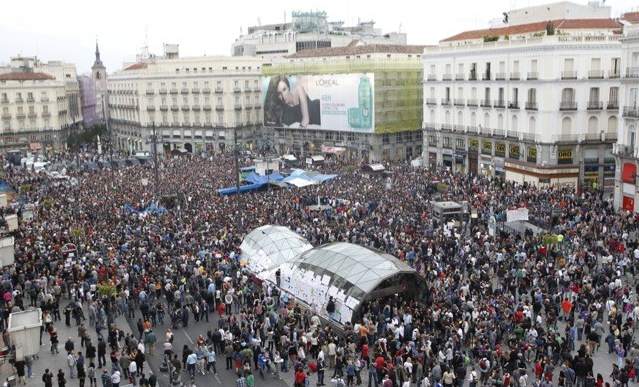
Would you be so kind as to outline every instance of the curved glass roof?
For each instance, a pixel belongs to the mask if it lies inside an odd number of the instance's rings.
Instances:
[[[385,279],[399,273],[415,272],[409,266],[390,255],[361,246],[349,243],[337,242],[307,250],[293,262],[301,268],[309,266],[329,272],[358,288],[364,293],[370,292]]]
[[[266,225],[257,228],[250,232],[243,240],[240,246],[242,257],[247,260],[247,265],[253,272],[257,273],[275,268],[284,263],[292,260],[304,252],[313,248],[309,242],[298,234],[287,228],[282,226],[270,225]]]

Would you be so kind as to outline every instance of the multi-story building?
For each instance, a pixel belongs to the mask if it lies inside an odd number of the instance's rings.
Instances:
[[[23,148],[29,146],[33,149],[40,149],[43,145],[55,147],[63,145],[69,130],[80,128],[82,119],[79,86],[76,70],[74,65],[57,61],[41,62],[35,57],[13,57],[8,66],[0,67],[0,122],[1,126],[0,141],[2,148]]]
[[[639,150],[637,138],[639,127],[639,106],[638,102],[639,94],[639,13],[633,13],[636,24],[626,26],[622,40],[622,50],[621,61],[623,72],[621,80],[622,85],[620,94],[621,120],[619,128],[618,144],[616,146],[615,152],[617,159],[617,169],[615,187],[615,206],[630,211],[639,211],[639,200],[637,184],[637,167],[639,163]]]
[[[375,21],[358,22],[356,26],[345,26],[342,21],[329,22],[325,11],[312,11],[310,12],[293,12],[291,22],[254,26],[248,27],[248,34],[240,36],[232,45],[232,56],[256,56],[264,58],[284,57],[308,49],[335,47],[343,47],[349,45],[354,39],[368,44],[383,44],[406,45],[406,34],[400,32],[384,33],[379,29],[375,27]]]
[[[306,50],[265,64],[262,68],[265,78],[263,88],[267,90],[264,100],[265,125],[273,133],[275,149],[280,153],[293,153],[304,157],[314,154],[336,152],[345,153],[348,158],[360,159],[368,162],[388,160],[406,160],[421,156],[422,146],[421,118],[422,114],[422,75],[421,54],[425,46],[393,45],[367,45],[356,42],[346,47]],[[301,114],[289,113],[296,108],[295,96],[291,102],[287,90],[308,100],[309,119],[304,124],[304,109]],[[273,89],[274,98],[270,98],[268,89]],[[278,117],[278,104],[281,111]]]
[[[179,149],[191,152],[218,152],[232,149],[236,140],[242,147],[252,149],[255,145],[256,130],[261,126],[261,91],[260,84],[261,60],[256,58],[232,57],[201,57],[179,58],[176,45],[168,45],[164,57],[139,58],[139,62],[127,65],[121,70],[108,76],[109,121],[116,145],[119,149],[130,152],[151,151],[154,129],[159,153]]]
[[[509,11],[503,27],[464,32],[444,40],[436,47],[426,49],[424,55],[424,162],[430,165],[443,165],[454,169],[490,175],[501,175],[510,180],[540,184],[568,184],[585,188],[602,187],[613,191],[615,163],[611,146],[616,142],[619,117],[619,90],[622,71],[620,34],[624,25],[618,20],[610,18],[610,8],[591,3],[585,6],[566,2]]]

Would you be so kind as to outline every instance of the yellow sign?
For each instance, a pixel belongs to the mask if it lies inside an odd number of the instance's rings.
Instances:
[[[470,140],[469,138],[469,149],[473,150],[477,150],[479,147],[479,141],[476,139],[471,138]]]
[[[564,160],[572,160],[572,150],[570,149],[566,149],[568,150],[559,150],[558,154],[558,158]]]
[[[520,150],[519,145],[511,144],[510,146],[509,153],[509,157],[515,159],[519,159],[520,155]]]
[[[483,141],[482,144],[482,153],[487,154],[491,154],[492,152],[492,142],[488,141]]]
[[[500,157],[504,157],[505,155],[506,150],[506,146],[505,144],[501,142],[497,142],[496,144],[495,142],[495,155]]]
[[[537,148],[534,146],[532,146],[528,148],[528,154],[527,161],[530,162],[536,162],[537,160]]]

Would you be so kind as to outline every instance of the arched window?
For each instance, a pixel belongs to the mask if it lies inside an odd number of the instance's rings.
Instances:
[[[564,117],[562,121],[562,129],[561,134],[564,135],[568,135],[572,133],[572,121],[570,117]]]
[[[476,113],[472,111],[470,121],[470,125],[474,127],[475,126],[477,125],[477,120]]]
[[[511,121],[511,130],[514,131],[518,131],[518,117],[515,115],[513,115]]]
[[[536,129],[536,121],[535,117],[530,117],[529,120],[529,133],[535,133]]]
[[[451,122],[451,116],[450,111],[446,111],[445,114],[445,122],[446,124],[450,124]]]
[[[436,123],[436,117],[435,110],[433,109],[431,109],[429,114],[430,116],[430,118],[429,123],[434,124]]]
[[[459,125],[463,125],[463,113],[462,111],[458,111],[457,116],[457,120],[456,124]]]
[[[618,121],[616,116],[610,116],[608,120],[608,133],[616,133],[618,129]]]
[[[502,114],[499,114],[498,117],[498,129],[503,130],[504,126],[504,119]]]
[[[599,131],[598,122],[598,118],[594,116],[591,116],[588,121],[588,134],[597,134]]]
[[[485,113],[484,116],[484,124],[483,122],[484,128],[490,128],[490,118],[489,113]]]

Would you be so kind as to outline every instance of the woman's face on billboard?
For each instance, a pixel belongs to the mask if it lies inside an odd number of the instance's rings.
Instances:
[[[282,79],[278,83],[277,89],[278,97],[282,102],[292,106],[294,105],[294,99],[289,87]]]

